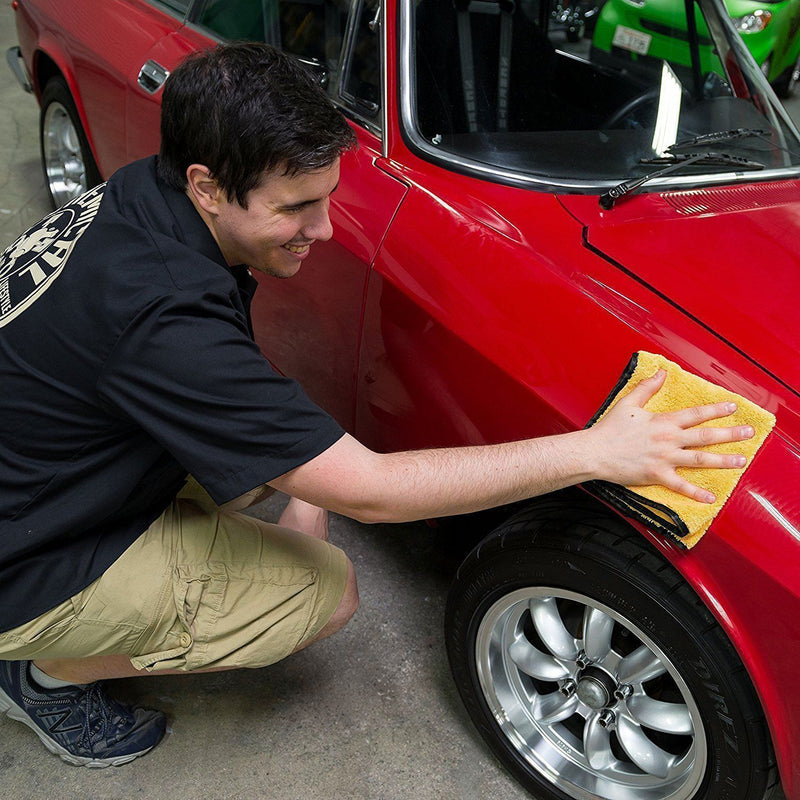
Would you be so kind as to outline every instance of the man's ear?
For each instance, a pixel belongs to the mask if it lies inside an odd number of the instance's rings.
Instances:
[[[188,167],[186,172],[187,182],[187,190],[193,198],[196,204],[204,211],[209,214],[214,215],[218,213],[220,204],[226,199],[225,194],[211,174],[209,168],[201,164],[193,164]]]

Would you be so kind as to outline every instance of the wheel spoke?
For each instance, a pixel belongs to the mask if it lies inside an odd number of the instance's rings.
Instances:
[[[609,653],[614,625],[614,620],[606,614],[598,609],[587,606],[584,616],[584,650],[589,657],[594,660],[601,660]]]
[[[578,656],[578,648],[576,640],[566,629],[560,615],[555,598],[550,597],[532,598],[529,603],[529,609],[536,629],[545,646],[558,658],[573,660]]]
[[[622,660],[618,666],[617,675],[618,680],[627,683],[642,683],[664,674],[666,670],[660,659],[646,646],[642,645]]]
[[[584,754],[591,768],[598,771],[606,770],[617,761],[611,749],[610,731],[599,724],[599,714],[595,713],[587,721],[584,728],[583,737]]]
[[[627,707],[633,719],[638,723],[643,726],[657,731],[679,735],[691,735],[694,730],[689,711],[686,705],[677,703],[667,703],[653,699],[643,694],[637,694],[628,699]]]
[[[551,725],[569,718],[574,714],[579,702],[577,695],[566,697],[558,691],[543,695],[537,695],[532,704],[531,710],[536,721],[543,725]]]
[[[625,716],[619,716],[617,724],[617,737],[622,747],[633,763],[646,773],[663,779],[667,777],[676,757],[657,746],[647,737],[640,726]]]
[[[539,680],[554,682],[567,678],[569,674],[568,669],[552,656],[544,653],[533,646],[528,640],[521,636],[512,643],[508,650],[509,658],[522,672]]]

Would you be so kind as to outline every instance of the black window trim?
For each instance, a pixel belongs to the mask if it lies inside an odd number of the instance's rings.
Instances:
[[[156,8],[160,11],[183,23],[186,21],[193,5],[197,5],[197,0],[188,0],[185,12],[180,12],[170,5],[169,0],[146,0],[146,3]]]

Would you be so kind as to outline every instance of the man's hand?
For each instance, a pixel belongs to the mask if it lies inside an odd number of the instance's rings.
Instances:
[[[712,503],[716,500],[712,493],[696,486],[675,472],[677,467],[709,468],[743,468],[747,459],[741,455],[725,455],[693,449],[709,445],[746,440],[755,434],[751,426],[717,427],[695,427],[705,422],[726,417],[736,410],[736,404],[727,402],[684,409],[667,413],[650,413],[643,406],[661,389],[667,374],[661,369],[653,377],[642,381],[613,407],[592,429],[597,437],[595,444],[599,458],[598,469],[605,480],[629,486],[662,485],[699,502]]]

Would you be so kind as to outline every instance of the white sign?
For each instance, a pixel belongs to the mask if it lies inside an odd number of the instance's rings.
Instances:
[[[647,54],[652,39],[651,35],[620,25],[615,28],[612,45],[643,55]]]

